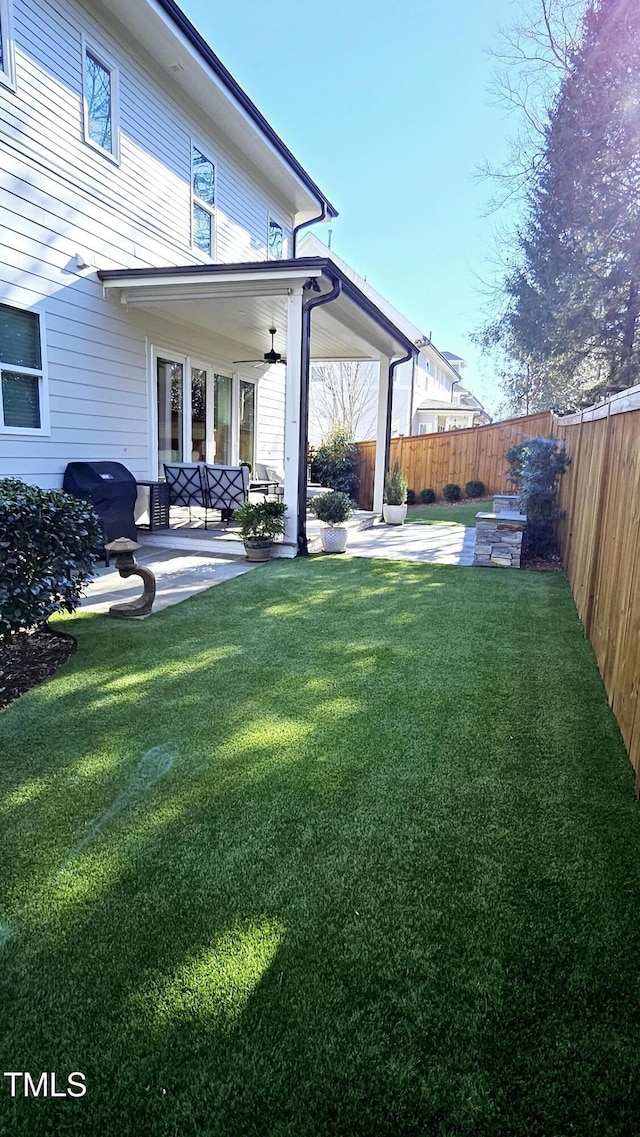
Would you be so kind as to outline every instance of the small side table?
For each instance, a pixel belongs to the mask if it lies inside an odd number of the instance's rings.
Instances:
[[[169,486],[167,482],[148,480],[139,480],[135,483],[139,486],[148,487],[149,493],[149,523],[148,527],[150,531],[169,528],[169,511],[170,505]]]

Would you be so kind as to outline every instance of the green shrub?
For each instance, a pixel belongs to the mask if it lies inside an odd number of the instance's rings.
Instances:
[[[57,490],[44,490],[15,479],[0,479],[0,638],[41,625],[56,611],[73,612],[78,605],[84,585],[90,579],[96,557],[92,550],[104,543],[102,529],[90,503]]]
[[[486,488],[483,482],[478,479],[473,479],[466,482],[465,487],[465,493],[468,498],[475,499],[483,497],[486,493]]]
[[[509,464],[509,480],[517,487],[520,510],[528,516],[522,543],[525,551],[536,556],[545,556],[556,550],[555,526],[563,515],[557,506],[557,491],[559,478],[566,469],[569,461],[564,444],[552,438],[531,438],[510,448],[505,456]]]
[[[436,500],[436,495],[435,491],[431,488],[423,488],[420,492],[420,499],[422,503],[428,505],[434,503]]]
[[[396,506],[405,504],[407,500],[408,486],[406,479],[400,468],[399,464],[396,460],[392,472],[385,478],[384,495],[384,502],[389,505]]]
[[[331,526],[342,524],[350,517],[354,510],[354,504],[347,494],[339,491],[331,491],[324,494],[319,494],[310,501],[310,508],[316,515],[319,520]]]
[[[461,493],[460,486],[455,483],[447,483],[443,488],[443,496],[445,500],[451,503],[460,501],[461,497]]]
[[[359,461],[357,448],[352,441],[348,432],[343,428],[335,428],[317,448],[312,467],[312,475],[324,486],[351,496],[356,492],[359,482],[357,471]]]
[[[271,540],[284,533],[286,506],[283,502],[268,501],[251,502],[247,501],[234,512],[234,520],[240,524],[240,534],[243,540]]]
[[[415,506],[417,499],[417,495],[413,489],[407,489],[407,506]]]

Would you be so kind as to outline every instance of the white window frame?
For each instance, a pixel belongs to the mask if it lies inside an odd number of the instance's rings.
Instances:
[[[113,58],[93,41],[83,34],[81,38],[82,42],[82,88],[83,110],[83,139],[84,143],[116,165],[120,165],[120,118],[119,114],[120,100],[120,92],[119,69]],[[108,150],[89,136],[89,114],[86,83],[87,61],[87,53],[94,57],[110,74],[110,104],[112,149]]]
[[[218,189],[218,163],[211,153],[211,148],[207,145],[203,145],[199,139],[191,137],[189,155],[191,218],[191,246],[195,253],[211,262],[216,262],[217,254],[217,211]],[[213,207],[194,193],[193,162],[193,152],[195,148],[213,167],[214,177],[214,203]],[[208,212],[211,217],[211,229],[212,237],[210,254],[195,244],[195,229],[194,214],[196,205]]]
[[[0,70],[0,83],[15,91],[16,87],[15,60],[15,46],[13,26],[13,10],[12,0],[0,0],[0,38],[2,46],[2,54],[3,64]]]
[[[0,360],[0,434],[22,437],[41,437],[50,435],[49,385],[48,378],[46,330],[45,313],[38,308],[27,308],[8,303],[2,298],[2,304],[22,312],[27,311],[38,317],[38,322],[40,346],[41,366],[39,370]],[[1,377],[4,370],[14,373],[35,376],[40,380],[38,386],[40,421],[40,428],[28,427],[5,426]]]
[[[287,239],[285,231],[285,227],[281,221],[270,212],[267,217],[267,259],[275,262],[286,259],[286,253]],[[270,247],[269,240],[271,224],[276,225],[280,228],[282,235],[282,258],[273,258],[270,253]]]

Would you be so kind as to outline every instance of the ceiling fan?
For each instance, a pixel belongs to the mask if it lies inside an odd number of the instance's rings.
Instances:
[[[286,365],[286,361],[279,352],[275,351],[274,346],[274,340],[277,330],[275,327],[269,327],[269,333],[271,336],[271,347],[269,351],[265,352],[262,359],[234,360],[234,364],[250,364],[266,366],[277,364],[281,364]]]

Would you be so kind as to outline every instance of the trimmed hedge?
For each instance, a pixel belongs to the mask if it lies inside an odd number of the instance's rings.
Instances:
[[[420,491],[420,499],[422,503],[427,505],[431,504],[436,501],[436,495],[435,491],[431,488],[425,488]]]
[[[447,502],[458,502],[461,498],[461,490],[459,485],[455,483],[447,483],[443,488],[443,496]]]
[[[465,493],[468,498],[474,499],[483,497],[486,493],[486,488],[483,482],[478,479],[473,479],[466,482],[465,487]]]
[[[415,505],[417,500],[417,496],[414,490],[409,488],[407,491],[407,505],[411,506]]]
[[[90,503],[56,490],[44,490],[15,479],[0,479],[0,639],[44,623],[55,611],[72,612],[78,605],[84,585],[90,578],[96,557],[92,549],[101,545],[104,539],[101,527]]]

